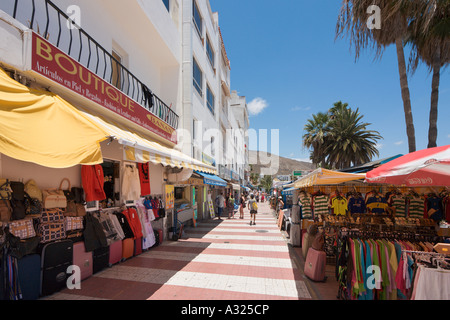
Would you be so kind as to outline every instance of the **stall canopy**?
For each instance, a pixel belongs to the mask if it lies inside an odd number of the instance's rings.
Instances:
[[[125,127],[111,120],[107,120],[100,116],[95,116],[83,110],[84,115],[89,118],[108,133],[109,137],[116,139],[120,144],[124,145],[124,159],[130,161],[134,161],[143,163],[148,162],[173,167],[186,168],[212,174],[216,174],[217,170],[213,167],[205,164],[186,155],[175,149],[166,147],[154,141],[149,140],[129,130]]]
[[[215,175],[205,173],[196,171],[196,173],[202,176],[204,180],[204,184],[222,187],[227,187],[228,183],[226,181]]]
[[[365,173],[346,173],[319,168],[312,172],[306,176],[298,180],[294,184],[294,188],[298,189],[317,185],[331,185],[338,184],[350,181],[360,180],[365,178]]]
[[[90,165],[103,163],[100,142],[107,139],[108,134],[105,130],[94,123],[76,108],[57,95],[48,92],[28,88],[11,78],[4,70],[0,68],[0,152],[12,158],[53,168],[68,168],[79,164]]]
[[[439,147],[426,149],[411,153],[385,164],[371,171],[366,174],[366,182],[373,183],[379,183],[397,185],[404,185],[410,187],[448,186],[450,186],[450,145]]]

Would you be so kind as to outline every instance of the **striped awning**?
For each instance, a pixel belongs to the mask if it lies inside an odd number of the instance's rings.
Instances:
[[[194,170],[211,174],[217,174],[216,168],[205,164],[184,154],[176,149],[166,147],[156,142],[144,138],[136,133],[132,132],[128,129],[120,124],[97,115],[95,116],[85,111],[83,111],[88,117],[109,133],[110,137],[117,140],[121,144],[124,146],[124,160],[142,163],[151,162],[155,164],[161,164],[165,166],[184,168],[188,168]]]

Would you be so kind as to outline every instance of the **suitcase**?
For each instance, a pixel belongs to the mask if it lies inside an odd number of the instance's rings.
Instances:
[[[142,237],[138,237],[140,238],[135,239],[134,246],[134,256],[136,256],[142,254]]]
[[[73,264],[79,267],[81,272],[80,281],[84,280],[90,277],[93,273],[93,256],[92,252],[88,252],[86,251],[84,242],[78,242],[73,244]]]
[[[134,239],[132,238],[127,238],[123,240],[122,241],[122,260],[125,260],[130,258],[133,257],[134,253]]]
[[[122,259],[122,254],[123,240],[119,240],[110,244],[109,249],[109,266],[111,266],[115,264],[120,262]]]
[[[41,274],[41,258],[39,254],[29,254],[18,260],[18,279],[22,294],[22,300],[35,300],[39,299],[40,294]]]
[[[306,232],[303,234],[302,243],[302,250],[303,258],[306,259],[308,252],[312,245],[312,243],[314,239],[312,236],[310,236],[308,232]]]
[[[110,252],[110,246],[106,247],[99,248],[93,251],[93,274],[94,274],[104,269],[109,266]]]
[[[59,291],[66,287],[66,282],[69,275],[67,273],[67,268],[73,264],[73,242],[70,240],[62,240],[45,244],[42,248],[41,257],[41,283],[40,290],[41,296],[47,296]]]
[[[312,248],[309,248],[306,260],[304,267],[304,272],[306,276],[310,279],[314,281],[320,282],[325,280],[326,255],[325,251],[318,251]]]

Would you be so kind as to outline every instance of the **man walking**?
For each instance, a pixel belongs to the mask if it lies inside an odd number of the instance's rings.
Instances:
[[[222,220],[221,217],[221,216],[223,212],[225,199],[222,192],[217,196],[216,201],[216,205],[218,209],[218,220]]]

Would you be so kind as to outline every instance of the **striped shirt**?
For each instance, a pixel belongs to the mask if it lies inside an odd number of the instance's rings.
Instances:
[[[312,219],[312,215],[311,202],[310,198],[306,196],[302,197],[299,198],[299,199],[302,206],[302,219]]]
[[[328,197],[324,195],[319,195],[321,196],[315,196],[314,199],[314,215],[325,215],[329,214],[328,203]]]
[[[406,217],[407,215],[406,204],[406,200],[405,196],[400,194],[401,195],[396,195],[392,196],[392,204],[395,209],[395,213],[396,217]]]
[[[419,196],[415,197],[410,197],[409,200],[409,217],[414,218],[423,218],[424,216],[424,198]]]

